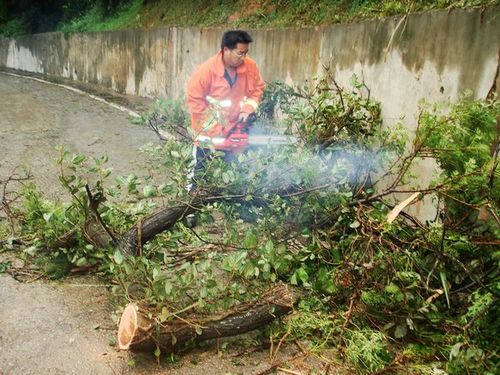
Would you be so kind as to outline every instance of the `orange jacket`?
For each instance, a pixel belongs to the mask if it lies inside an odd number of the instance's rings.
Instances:
[[[187,85],[187,102],[192,118],[192,127],[196,135],[216,136],[224,133],[224,129],[228,130],[233,127],[239,116],[240,112],[251,113],[255,111],[264,91],[265,86],[255,61],[246,57],[241,65],[237,67],[236,72],[237,76],[236,81],[232,88],[224,77],[224,65],[222,59],[222,54],[220,50],[216,55],[201,64],[192,75]],[[231,103],[229,108],[216,108],[208,102],[207,96],[219,101],[230,99]],[[215,115],[216,111],[223,117],[222,121]]]

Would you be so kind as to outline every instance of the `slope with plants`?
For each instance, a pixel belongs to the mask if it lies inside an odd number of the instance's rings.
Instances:
[[[201,0],[181,1],[161,0],[157,1],[137,0],[87,0],[83,1],[63,0],[44,2],[29,0],[18,1],[6,0],[0,4],[0,35],[13,36],[51,31],[76,32],[87,32],[109,30],[174,26],[183,27],[212,27],[217,26],[229,28],[275,28],[325,25],[386,17],[394,15],[441,9],[482,7],[499,4],[497,0],[420,0],[416,1],[398,0],[377,1],[373,0],[357,0],[353,1],[341,0],[275,0],[231,1]]]

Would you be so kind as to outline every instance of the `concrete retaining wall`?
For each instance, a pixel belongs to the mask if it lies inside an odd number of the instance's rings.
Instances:
[[[347,84],[354,72],[371,88],[374,97],[383,103],[383,114],[388,120],[402,115],[413,118],[418,111],[418,103],[422,98],[431,101],[454,100],[466,89],[471,90],[476,97],[484,97],[496,79],[500,34],[499,6],[487,9],[442,11],[357,23],[305,29],[250,30],[255,42],[251,47],[251,55],[258,63],[266,80],[283,80],[289,82],[302,82],[321,73],[323,64],[329,64],[341,83]],[[140,31],[136,30],[64,35],[60,33],[49,33],[10,39],[0,39],[0,66],[32,72],[58,76],[106,86],[122,93],[143,96],[177,96],[184,91],[186,81],[196,66],[218,50],[222,29],[187,29],[169,28]]]

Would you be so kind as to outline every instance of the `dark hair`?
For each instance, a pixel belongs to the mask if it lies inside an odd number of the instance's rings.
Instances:
[[[235,48],[238,43],[248,44],[254,41],[246,31],[240,30],[232,30],[224,33],[222,37],[221,46],[221,51],[225,47],[231,50]]]

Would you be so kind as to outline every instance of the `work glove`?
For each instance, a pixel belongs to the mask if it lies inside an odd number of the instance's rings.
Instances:
[[[237,122],[240,123],[246,123],[246,122],[248,118],[251,114],[246,112],[240,112],[239,115]]]

